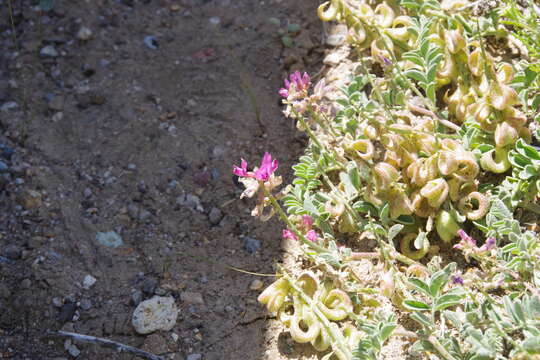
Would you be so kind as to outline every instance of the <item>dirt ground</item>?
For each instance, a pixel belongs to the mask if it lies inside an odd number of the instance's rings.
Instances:
[[[13,25],[7,0],[0,1],[0,358],[12,359],[116,359],[136,359],[131,355],[94,345],[75,342],[75,349],[63,338],[51,337],[49,332],[61,329],[110,339],[174,359],[273,359],[298,358],[302,347],[295,345],[270,321],[256,299],[258,292],[248,289],[255,277],[224,268],[224,263],[250,271],[271,273],[284,254],[277,219],[263,224],[249,215],[252,201],[237,200],[241,189],[231,176],[231,166],[244,156],[252,167],[267,150],[280,160],[280,173],[290,180],[290,166],[301,152],[306,141],[282,115],[277,93],[286,70],[306,67],[316,72],[321,61],[320,24],[316,19],[316,0],[154,0],[56,0],[52,11],[40,13],[36,1],[12,0]],[[138,302],[156,295],[173,296],[181,314],[171,331],[138,336],[131,324],[131,316]],[[271,18],[302,25],[293,48],[284,48]],[[96,240],[99,231],[118,233],[124,244],[114,249]],[[95,285],[84,284],[87,274],[96,279]]]

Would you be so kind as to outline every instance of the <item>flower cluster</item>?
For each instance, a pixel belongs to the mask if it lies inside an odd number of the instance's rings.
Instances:
[[[318,242],[319,234],[312,228],[313,224],[313,218],[308,215],[303,215],[301,219],[301,223],[299,224],[298,229],[304,232],[305,238],[312,242]],[[294,240],[298,240],[298,236],[290,229],[284,229],[282,233],[282,237],[286,239]]]
[[[475,255],[483,255],[487,254],[496,247],[496,238],[492,237],[487,238],[485,242],[482,246],[478,247],[477,245],[477,241],[469,235],[462,229],[457,232],[460,238],[460,242],[454,245],[454,248],[462,251],[467,261],[468,261],[470,256]]]

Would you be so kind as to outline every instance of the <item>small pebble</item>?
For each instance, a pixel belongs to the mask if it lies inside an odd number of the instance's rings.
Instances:
[[[58,51],[57,51],[53,45],[47,45],[40,50],[40,55],[43,57],[58,57],[59,55]]]
[[[136,290],[132,293],[131,300],[132,304],[136,306],[143,300],[143,295],[142,291],[138,290]]]
[[[77,33],[76,37],[80,40],[85,41],[86,41],[91,39],[93,35],[92,30],[87,27],[83,26],[82,26]]]
[[[58,297],[54,297],[52,300],[53,307],[54,306],[60,308],[63,306],[63,301],[62,299]]]
[[[130,170],[135,170],[137,167],[135,164],[131,163],[129,164],[128,164],[127,168]]]
[[[83,196],[86,198],[90,198],[92,195],[92,190],[89,188],[85,188],[83,192]]]
[[[153,50],[157,50],[159,46],[159,44],[155,36],[146,36],[143,41],[144,41],[144,44],[149,48]]]
[[[213,208],[212,208],[208,216],[209,220],[209,222],[213,225],[218,225],[223,217],[223,215],[220,209],[215,207]]]
[[[150,295],[153,294],[155,290],[157,285],[157,281],[155,279],[151,278],[146,278],[143,282],[142,287],[142,291],[145,293]]]
[[[209,18],[209,22],[213,25],[217,25],[220,24],[221,21],[219,17],[215,16]]]
[[[187,356],[186,360],[200,360],[202,359],[202,355],[200,354],[191,354]]]
[[[89,275],[86,275],[83,281],[83,288],[87,290],[89,289],[96,283],[97,279],[93,277],[94,276],[87,274]]]
[[[80,308],[86,311],[92,308],[92,303],[91,299],[87,298],[83,298],[80,302]]]
[[[257,291],[261,289],[264,285],[264,283],[260,280],[256,279],[251,282],[249,288],[251,289],[249,290]]]
[[[5,163],[1,161],[0,162],[0,173],[7,172],[9,169],[8,165]]]
[[[108,231],[110,232],[98,232],[96,235],[96,240],[101,244],[105,246],[110,247],[116,248],[123,245],[123,241],[121,236],[117,233],[113,231]]]
[[[243,238],[243,247],[248,253],[253,254],[257,252],[261,247],[261,242],[258,240],[247,236]]]
[[[8,147],[2,147],[2,149],[1,156],[7,160],[11,160],[12,157],[14,153],[14,151],[12,148]]]
[[[5,257],[11,260],[17,260],[21,258],[22,250],[21,248],[16,245],[12,244],[5,246],[3,253]]]

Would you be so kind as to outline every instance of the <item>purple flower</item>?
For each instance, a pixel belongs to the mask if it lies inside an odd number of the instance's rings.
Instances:
[[[241,159],[241,165],[240,167],[233,165],[233,174],[238,176],[241,177],[247,177],[249,176],[247,170],[247,161],[243,159]]]
[[[488,238],[484,244],[484,245],[481,246],[479,250],[482,251],[489,251],[495,248],[496,244],[496,239],[493,237],[489,237],[491,238]]]
[[[460,237],[461,239],[461,246],[466,245],[472,246],[476,246],[476,240],[470,236],[462,229],[459,229],[457,233]],[[460,244],[457,244],[453,247],[457,248],[461,248],[456,246],[460,245]]]
[[[459,275],[453,275],[452,274],[451,279],[452,284],[457,285],[464,285],[464,281],[462,277]]]
[[[309,230],[306,235],[305,237],[309,240],[313,242],[317,242],[318,236],[317,232],[314,230]]]
[[[254,176],[257,180],[266,181],[268,180],[278,167],[278,162],[276,159],[272,159],[272,155],[267,152],[265,152],[259,168],[254,172]]]
[[[283,229],[282,233],[282,237],[285,239],[296,240],[294,241],[298,240],[298,239],[297,235],[290,230],[288,229]]]

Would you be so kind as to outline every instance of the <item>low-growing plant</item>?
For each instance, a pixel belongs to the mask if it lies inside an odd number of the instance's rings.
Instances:
[[[310,141],[298,164],[294,166],[295,181],[282,189],[276,160],[266,153],[259,167],[250,172],[244,159],[234,170],[247,190],[241,195],[258,198],[252,214],[266,221],[276,212],[285,224],[282,237],[298,242],[312,270],[295,275],[281,268],[277,279],[258,299],[274,312],[295,341],[312,344],[317,351],[326,352],[325,359],[380,359],[386,343],[396,336],[410,338],[412,346],[405,351],[448,360],[491,359],[540,359],[540,266],[536,224],[519,223],[520,218],[540,214],[537,202],[540,189],[540,149],[533,144],[538,109],[534,51],[511,62],[499,61],[511,52],[512,39],[517,38],[534,49],[537,17],[513,1],[486,12],[479,5],[466,0],[362,2],[331,0],[318,7],[321,20],[342,22],[349,27],[348,44],[353,47],[354,66],[344,87],[336,90],[323,79],[313,86],[309,74],[296,72],[289,76],[279,93],[283,98],[286,116],[295,119],[298,129],[307,133]],[[363,267],[374,276],[359,276],[357,267]]]

